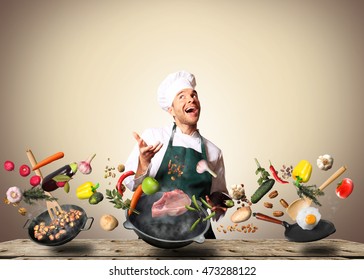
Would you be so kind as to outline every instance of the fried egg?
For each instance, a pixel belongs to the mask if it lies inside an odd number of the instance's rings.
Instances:
[[[306,230],[311,230],[316,227],[316,226],[319,222],[321,218],[321,215],[316,207],[307,207],[302,209],[298,212],[296,219],[297,224],[303,229]]]

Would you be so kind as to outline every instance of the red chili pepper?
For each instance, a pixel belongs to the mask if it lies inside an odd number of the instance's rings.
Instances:
[[[282,184],[286,184],[290,182],[281,179],[278,175],[278,173],[270,162],[270,167],[269,167],[272,174],[272,175],[276,181]]]
[[[124,189],[122,183],[125,178],[129,176],[133,175],[136,173],[133,171],[127,171],[123,173],[120,177],[116,185],[116,188],[118,192],[119,192],[122,196],[125,190],[125,187]]]

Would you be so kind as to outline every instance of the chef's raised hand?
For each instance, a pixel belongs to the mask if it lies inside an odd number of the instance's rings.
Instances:
[[[153,145],[149,145],[140,137],[138,133],[134,132],[133,131],[133,135],[136,140],[138,144],[139,150],[139,161],[137,174],[141,174],[145,172],[148,168],[149,164],[150,164],[152,159],[155,155],[161,149],[164,143],[158,142]]]

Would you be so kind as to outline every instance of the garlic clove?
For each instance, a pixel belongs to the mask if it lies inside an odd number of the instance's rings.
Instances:
[[[91,173],[92,171],[91,162],[94,158],[97,155],[95,154],[94,154],[87,159],[88,160],[80,161],[78,164],[78,169],[81,173],[86,175]]]
[[[326,171],[330,169],[332,167],[333,163],[333,157],[327,154],[324,155],[320,156],[319,156],[317,160],[317,165],[319,169]]]
[[[92,168],[90,164],[89,164],[85,161],[80,161],[78,165],[78,169],[81,173],[86,175],[91,173],[92,172]]]

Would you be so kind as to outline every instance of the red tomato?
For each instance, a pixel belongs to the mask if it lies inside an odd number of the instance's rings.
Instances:
[[[348,197],[352,192],[354,187],[354,184],[352,180],[348,178],[344,178],[338,185],[336,189],[336,193],[338,197],[344,199]]]

